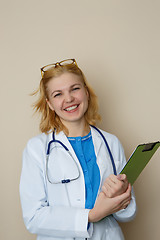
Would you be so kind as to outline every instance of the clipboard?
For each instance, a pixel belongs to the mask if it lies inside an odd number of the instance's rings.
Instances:
[[[145,144],[141,144],[137,146],[137,147],[129,159],[124,167],[120,173],[121,174],[126,174],[128,181],[133,185],[136,180],[145,167],[148,163],[152,157],[159,147],[160,146],[160,142],[158,141],[159,142],[154,142]]]

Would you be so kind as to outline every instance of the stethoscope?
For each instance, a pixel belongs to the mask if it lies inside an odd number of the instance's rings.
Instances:
[[[46,176],[48,181],[52,184],[57,184],[62,183],[62,184],[77,180],[80,176],[80,171],[78,165],[68,148],[60,141],[55,139],[55,131],[53,131],[52,135],[52,139],[48,144],[46,156]],[[52,142],[53,143],[57,143],[61,145],[66,151],[70,156],[75,163],[77,167],[78,171],[78,175],[76,177],[69,179],[63,179],[59,181],[51,181],[49,177],[48,170],[48,165],[50,150]],[[92,127],[100,134],[103,139],[109,154],[112,165],[113,171],[116,176],[117,174],[117,173],[114,161],[113,156],[110,149],[108,144],[104,136],[100,130],[96,127],[92,125],[90,126]],[[56,147],[55,145],[52,149],[55,147]]]

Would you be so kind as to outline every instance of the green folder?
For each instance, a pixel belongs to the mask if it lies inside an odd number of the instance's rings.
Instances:
[[[159,141],[157,142],[150,143],[138,145],[137,147],[124,167],[120,173],[121,174],[126,174],[128,180],[132,186],[140,174],[152,157],[155,152],[156,152],[160,145],[160,143]]]

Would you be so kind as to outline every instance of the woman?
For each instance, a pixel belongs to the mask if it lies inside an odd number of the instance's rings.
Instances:
[[[35,105],[35,110],[40,112],[42,116],[40,126],[41,134],[29,140],[23,154],[23,162],[20,186],[20,194],[24,221],[27,228],[30,232],[38,235],[36,239],[43,240],[47,240],[64,239],[69,240],[74,239],[114,240],[124,239],[122,232],[116,220],[121,221],[129,221],[134,217],[136,210],[135,198],[125,175],[120,175],[116,176],[116,172],[119,173],[125,163],[125,156],[121,145],[116,137],[108,133],[95,128],[96,123],[100,118],[98,111],[96,95],[86,81],[84,76],[74,59],[71,59],[45,66],[41,69],[42,77],[39,90],[39,98]]]

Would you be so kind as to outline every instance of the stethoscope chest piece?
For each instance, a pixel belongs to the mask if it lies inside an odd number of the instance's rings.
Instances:
[[[46,173],[48,181],[52,184],[64,183],[68,183],[71,181],[78,179],[80,175],[79,167],[77,165],[76,161],[68,150],[66,150],[63,146],[59,145],[61,144],[53,143],[50,149],[50,153],[47,155],[46,162]]]

